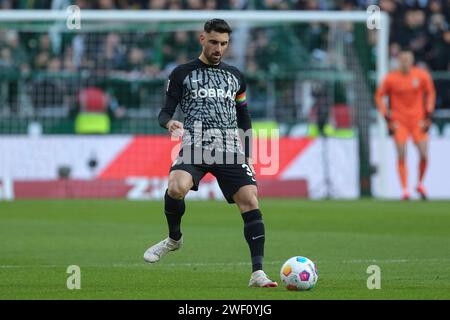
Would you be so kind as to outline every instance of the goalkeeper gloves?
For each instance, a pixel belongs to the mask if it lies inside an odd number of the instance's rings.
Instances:
[[[424,132],[428,132],[432,124],[432,122],[431,117],[432,113],[427,111],[426,110],[425,117],[421,122],[421,125],[422,129]]]
[[[396,125],[394,121],[392,121],[391,117],[389,115],[385,115],[384,117],[386,121],[388,129],[388,132],[391,137],[395,132],[396,126]]]

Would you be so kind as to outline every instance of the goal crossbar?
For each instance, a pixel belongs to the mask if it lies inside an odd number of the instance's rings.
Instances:
[[[232,21],[265,22],[324,22],[329,21],[346,22],[363,22],[367,20],[370,14],[365,11],[310,11],[258,10],[235,11],[225,10],[201,10],[199,11],[193,10],[171,11],[165,10],[80,10],[81,20],[88,21],[132,21],[137,22],[172,21],[197,21],[210,19],[214,17]],[[57,21],[66,20],[71,11],[59,10],[2,10],[0,13],[0,21],[46,21],[50,20]],[[384,12],[380,12],[380,20],[388,19],[388,15]]]

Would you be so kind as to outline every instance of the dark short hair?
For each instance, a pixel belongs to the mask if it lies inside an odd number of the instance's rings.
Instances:
[[[411,48],[407,47],[404,47],[400,49],[399,54],[411,54],[414,60],[418,59],[417,58],[416,54]]]
[[[207,21],[204,25],[204,31],[208,33],[212,31],[214,31],[220,33],[226,33],[231,34],[232,32],[231,28],[227,22],[225,20],[221,19],[212,19]]]

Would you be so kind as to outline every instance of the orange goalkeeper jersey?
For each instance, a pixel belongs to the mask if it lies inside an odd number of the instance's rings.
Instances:
[[[392,120],[404,122],[410,122],[419,120],[425,118],[425,112],[432,113],[434,109],[436,93],[432,79],[427,71],[413,66],[408,74],[404,74],[398,70],[388,73],[381,85],[377,89],[375,99],[379,111],[385,116],[389,114]],[[389,98],[390,109],[390,113],[388,113],[388,108],[383,99],[384,95]]]

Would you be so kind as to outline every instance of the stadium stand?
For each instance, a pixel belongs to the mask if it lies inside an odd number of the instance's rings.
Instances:
[[[58,125],[44,126],[44,132],[53,133],[71,132],[74,109],[79,88],[88,86],[82,72],[88,72],[96,77],[98,86],[110,94],[120,112],[112,112],[112,132],[124,132],[128,126],[126,122],[133,118],[133,128],[139,128],[136,118],[141,118],[143,113],[149,118],[155,117],[163,99],[161,95],[166,77],[176,65],[187,61],[197,54],[196,33],[187,29],[170,33],[152,34],[144,39],[135,34],[109,32],[105,33],[86,33],[65,37],[60,44],[47,33],[33,33],[14,30],[0,29],[0,70],[3,93],[0,113],[1,133],[20,133],[25,129],[18,118],[26,116],[51,117]],[[183,1],[163,0],[101,0],[97,1],[33,0],[1,0],[0,9],[60,9],[74,3],[82,9],[126,9],[201,10],[205,9],[238,10],[254,9],[259,10],[365,10],[370,3],[378,5],[391,16],[391,30],[396,30],[390,36],[390,66],[395,66],[398,52],[401,47],[413,48],[418,64],[432,70],[438,95],[437,110],[450,109],[450,98],[448,90],[450,79],[442,72],[450,70],[450,9],[448,1],[438,0],[382,0],[378,1],[352,0],[329,1],[325,0],[267,0],[263,1],[239,0],[187,0]],[[282,86],[278,90],[283,100],[283,108],[269,111],[265,104],[267,91],[259,90],[261,81],[269,75],[289,77],[289,70],[307,68],[311,60],[326,66],[328,62],[324,43],[329,31],[325,24],[313,23],[295,26],[281,26],[269,30],[262,28],[251,33],[245,53],[246,61],[244,69],[253,89],[252,104],[252,117],[257,118],[272,117],[279,121],[296,120],[300,119],[298,108],[288,102],[293,90]],[[363,60],[366,73],[374,69],[376,56],[374,50],[357,54],[368,56]],[[336,88],[334,98],[335,104],[345,103],[345,88]],[[373,44],[376,38],[369,32],[352,41],[366,41]],[[147,96],[143,97],[135,83],[140,83],[148,88]],[[272,39],[281,37],[283,46],[275,45]],[[146,128],[143,132],[158,133],[159,128]],[[237,59],[231,50],[227,60],[233,61]],[[5,125],[9,121],[16,119],[18,123]],[[272,56],[278,57],[275,64]]]

